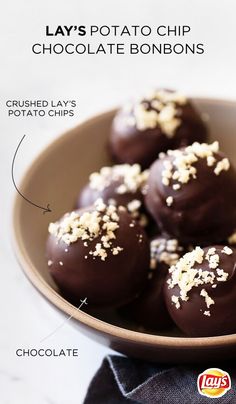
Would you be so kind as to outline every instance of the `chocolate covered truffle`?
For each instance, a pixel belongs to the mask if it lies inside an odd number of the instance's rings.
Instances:
[[[236,329],[235,307],[236,303],[236,249],[226,246],[218,245],[204,248],[196,247],[193,251],[186,254],[173,266],[169,270],[169,275],[165,284],[164,289],[165,300],[169,313],[176,324],[186,335],[195,337],[204,336],[213,336],[234,333]]]
[[[143,167],[149,167],[152,162],[157,158],[159,153],[191,144],[195,141],[202,142],[206,141],[207,135],[207,129],[201,117],[192,104],[186,97],[178,92],[160,89],[153,92],[146,97],[129,106],[122,108],[116,115],[113,122],[111,131],[110,146],[111,152],[115,160],[120,163],[139,163]]]
[[[173,239],[168,239],[163,236],[159,236],[151,241],[150,246],[151,254],[149,278],[147,285],[141,295],[123,309],[124,314],[127,315],[139,325],[147,329],[156,330],[154,331],[163,330],[169,328],[173,323],[167,310],[164,299],[163,290],[164,285],[168,272],[168,268],[172,265],[176,263],[183,253],[183,247],[180,246],[177,240]]]
[[[140,293],[144,286],[148,275],[148,268],[150,259],[149,244],[146,236],[140,225],[129,215],[124,207],[118,207],[104,204],[100,199],[94,206],[66,214],[59,222],[49,224],[49,236],[47,244],[47,254],[49,271],[65,297],[76,305],[81,299],[87,297],[89,307],[117,307],[126,303]]]
[[[120,165],[115,165],[111,167],[104,167],[98,172],[92,173],[89,178],[89,182],[82,190],[79,195],[77,202],[77,208],[83,208],[92,205],[98,198],[102,198],[104,202],[118,206],[125,206],[131,214],[133,218],[139,220],[140,224],[145,226],[148,220],[145,214],[144,201],[144,196],[146,184],[149,172],[148,169],[142,172],[139,164],[130,165],[128,164],[122,164]]]
[[[220,151],[218,141],[211,144],[200,144],[196,142],[189,146],[180,150],[169,151],[161,156],[151,167],[148,182],[146,200],[145,200],[147,208],[157,223],[160,229],[183,243],[202,244],[207,245],[220,242],[228,237],[236,227],[236,205],[234,199],[236,191],[236,174],[234,169],[226,156]]]

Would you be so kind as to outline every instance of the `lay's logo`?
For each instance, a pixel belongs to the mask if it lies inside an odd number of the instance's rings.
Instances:
[[[226,372],[218,368],[209,368],[199,375],[197,380],[198,390],[201,395],[206,396],[210,398],[215,398],[222,397],[227,391],[231,389],[231,380],[230,375]]]

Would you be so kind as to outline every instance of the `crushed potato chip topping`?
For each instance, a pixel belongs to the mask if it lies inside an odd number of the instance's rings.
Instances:
[[[226,282],[229,274],[219,267],[220,263],[219,253],[218,255],[215,248],[210,248],[206,251],[199,247],[197,247],[192,251],[187,253],[174,265],[170,267],[169,272],[171,276],[167,281],[169,289],[179,286],[179,296],[173,295],[171,299],[178,310],[181,306],[181,301],[185,302],[189,300],[189,292],[193,289],[191,288],[202,286],[200,293],[200,295],[204,298],[207,309],[216,303],[214,301],[209,295],[207,291],[205,290],[204,285],[211,285],[212,289],[218,286],[214,283],[217,279],[218,282]],[[208,262],[209,269],[214,269],[215,271],[204,270],[200,268],[196,268],[195,264],[201,264],[205,261]],[[226,245],[220,252],[224,254],[230,255],[234,252]],[[204,315],[210,316],[210,310],[207,310],[207,315],[205,311]]]
[[[87,252],[94,257],[99,257],[104,261],[110,252],[114,255],[119,254],[123,249],[122,247],[113,245],[113,242],[116,238],[116,231],[119,227],[119,212],[120,208],[113,205],[105,205],[101,199],[98,199],[95,203],[96,210],[90,212],[88,211],[81,214],[77,212],[72,212],[64,216],[64,218],[59,222],[49,224],[49,233],[55,236],[58,240],[62,240],[65,244],[69,245],[80,239],[84,241],[84,246],[89,248],[89,242],[99,238],[99,242],[95,244],[95,249]]]
[[[148,95],[145,99],[140,101],[136,103],[133,109],[133,117],[129,116],[127,120],[127,124],[131,126],[136,126],[138,130],[142,131],[148,129],[153,129],[159,126],[162,131],[167,137],[172,138],[175,134],[177,129],[181,124],[181,111],[180,107],[187,103],[187,98],[182,94],[178,92],[173,92],[162,90],[157,90]]]

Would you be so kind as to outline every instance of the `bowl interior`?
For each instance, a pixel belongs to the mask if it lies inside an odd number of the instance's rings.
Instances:
[[[107,147],[107,143],[112,119],[116,111],[111,111],[91,119],[68,132],[57,139],[36,159],[27,172],[20,186],[20,190],[29,199],[42,206],[50,205],[52,212],[44,214],[38,209],[30,205],[17,194],[14,209],[14,236],[17,255],[26,273],[42,293],[47,286],[47,298],[60,307],[59,299],[63,299],[55,294],[57,288],[48,273],[47,265],[45,257],[45,244],[47,236],[47,230],[49,222],[57,220],[62,214],[73,209],[77,195],[82,186],[87,182],[89,174],[107,164],[111,164]],[[236,165],[235,146],[235,127],[236,103],[225,101],[205,99],[193,99],[195,104],[199,111],[209,116],[210,140],[219,140],[221,149],[225,151],[233,163]],[[109,313],[96,313],[96,317],[125,328],[133,329],[132,325],[121,321],[120,318],[111,317]],[[70,304],[64,301],[63,310],[70,314]],[[81,321],[80,314],[73,316]],[[83,321],[87,321],[84,316]]]

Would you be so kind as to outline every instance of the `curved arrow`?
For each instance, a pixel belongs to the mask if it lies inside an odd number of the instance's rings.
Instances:
[[[52,211],[49,204],[45,207],[39,205],[33,202],[23,195],[18,188],[15,181],[14,176],[14,165],[17,153],[26,135],[24,135],[20,141],[15,152],[12,162],[11,171],[12,180],[15,188],[19,195],[30,204],[42,210],[43,210],[43,214],[47,213]]]

